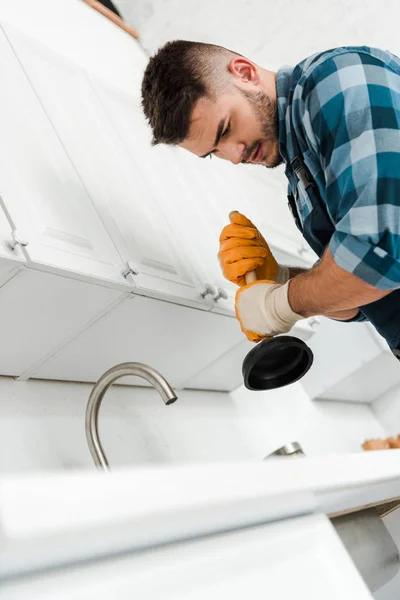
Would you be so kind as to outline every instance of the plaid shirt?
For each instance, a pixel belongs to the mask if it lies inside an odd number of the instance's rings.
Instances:
[[[277,84],[280,152],[286,163],[286,174],[289,180],[289,190],[293,192],[304,236],[320,257],[328,244],[336,263],[342,268],[381,290],[400,288],[400,60],[390,53],[367,47],[345,47],[310,56],[294,68],[284,67],[277,73]],[[298,182],[289,162],[296,156],[293,144],[293,129],[304,161],[318,187],[319,195],[310,195],[303,189],[296,190]],[[330,232],[324,240],[321,231]],[[323,217],[331,223],[322,223]]]

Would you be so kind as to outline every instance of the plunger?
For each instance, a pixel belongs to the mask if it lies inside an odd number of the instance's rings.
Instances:
[[[313,354],[310,348],[301,339],[288,335],[280,335],[275,337],[267,338],[258,343],[247,355],[243,362],[242,371],[245,387],[250,390],[271,390],[291,384],[302,378],[309,370],[313,362]],[[255,271],[246,273],[245,278],[247,285],[257,280]]]

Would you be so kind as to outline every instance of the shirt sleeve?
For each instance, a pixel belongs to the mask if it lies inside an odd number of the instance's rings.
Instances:
[[[302,125],[309,150],[316,155],[323,171],[328,211],[335,225],[335,232],[330,241],[330,249],[336,263],[342,268],[381,290],[400,288],[400,68],[394,69],[383,60],[366,52],[348,52],[330,58],[317,67],[304,84],[301,104],[303,108]]]

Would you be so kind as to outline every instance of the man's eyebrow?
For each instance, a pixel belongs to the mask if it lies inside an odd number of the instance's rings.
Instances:
[[[219,123],[213,147],[213,150],[212,150],[204,155],[200,156],[201,158],[205,158],[210,155],[217,146],[221,138],[223,131],[225,120],[226,119],[222,118]]]

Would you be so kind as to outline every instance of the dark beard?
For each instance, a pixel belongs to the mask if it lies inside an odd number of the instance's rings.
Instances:
[[[241,93],[247,98],[252,108],[257,120],[261,127],[263,138],[255,141],[248,149],[245,158],[241,163],[246,163],[252,155],[260,143],[264,140],[270,142],[275,142],[278,140],[279,130],[277,103],[272,101],[263,91],[255,92],[250,92],[240,89]],[[274,168],[280,165],[283,161],[279,153],[274,157],[272,162],[268,165],[260,165],[269,168]]]

